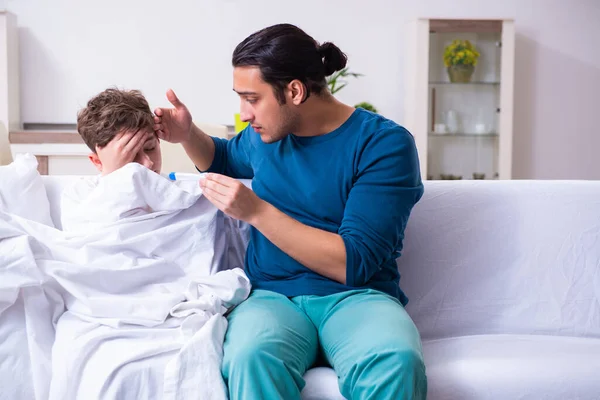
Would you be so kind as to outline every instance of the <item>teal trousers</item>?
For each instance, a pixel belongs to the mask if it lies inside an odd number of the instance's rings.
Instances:
[[[305,384],[303,374],[320,359],[336,371],[341,393],[347,399],[374,399],[379,400],[426,399],[427,382],[420,338],[417,329],[399,301],[381,292],[373,290],[357,290],[326,296],[299,296],[291,298],[269,291],[254,290],[248,299],[237,307],[228,317],[229,325],[225,340],[222,373],[229,390],[230,399],[297,400]]]

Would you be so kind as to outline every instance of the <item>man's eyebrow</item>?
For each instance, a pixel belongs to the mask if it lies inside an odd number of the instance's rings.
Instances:
[[[257,93],[256,92],[248,91],[238,91],[234,89],[232,90],[237,93],[239,95],[257,95]]]

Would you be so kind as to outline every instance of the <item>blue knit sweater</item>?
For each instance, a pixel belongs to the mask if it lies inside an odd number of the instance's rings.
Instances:
[[[337,282],[315,273],[284,253],[253,227],[247,251],[245,268],[254,288],[274,291],[290,297],[298,295],[327,295],[358,288],[373,288],[389,294],[406,304],[408,300],[398,285],[400,277],[395,260],[400,255],[405,229],[411,210],[423,193],[416,147],[412,136],[407,130],[390,120],[362,109],[356,109],[348,120],[336,130],[327,134],[313,137],[299,137],[292,134],[277,143],[265,144],[250,126],[230,140],[215,138],[215,158],[209,170],[236,178],[253,179],[252,188],[258,196],[286,214],[304,224],[338,234],[343,238],[347,254],[346,285]]]

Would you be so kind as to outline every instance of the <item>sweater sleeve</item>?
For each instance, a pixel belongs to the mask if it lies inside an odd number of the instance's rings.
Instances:
[[[239,133],[231,139],[227,140],[222,138],[212,137],[215,147],[215,152],[213,161],[207,172],[213,172],[229,176],[233,178],[242,179],[252,179],[254,175],[250,157],[252,143],[251,142],[247,127],[245,130]]]
[[[385,262],[398,257],[401,249],[405,230],[411,210],[423,195],[423,189],[417,152],[414,139],[408,131],[400,127],[380,131],[372,135],[359,151],[355,166],[355,175],[354,184],[350,191],[339,233],[343,239],[346,249],[346,285],[353,287],[363,286],[380,270]]]

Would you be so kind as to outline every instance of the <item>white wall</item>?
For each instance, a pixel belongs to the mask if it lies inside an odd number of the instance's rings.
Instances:
[[[583,178],[600,179],[600,161],[594,157],[600,148],[600,118],[595,115],[600,105],[600,52],[596,51],[600,37],[600,1],[594,0],[486,0],[421,0],[372,0],[368,2],[344,0],[306,0],[299,2],[267,0],[244,1],[240,0],[181,0],[167,3],[156,0],[106,0],[99,2],[68,0],[5,0],[7,8],[18,15],[20,27],[21,65],[21,112],[23,122],[74,122],[77,110],[96,92],[113,85],[142,89],[153,106],[165,105],[164,91],[171,86],[190,107],[196,120],[230,124],[239,102],[231,89],[231,52],[238,42],[257,29],[278,22],[295,22],[320,41],[333,41],[348,54],[350,69],[366,74],[339,93],[340,98],[352,104],[364,100],[372,102],[385,115],[402,123],[404,26],[407,20],[421,16],[446,17],[515,18],[517,27],[515,108],[514,171],[515,178]]]

